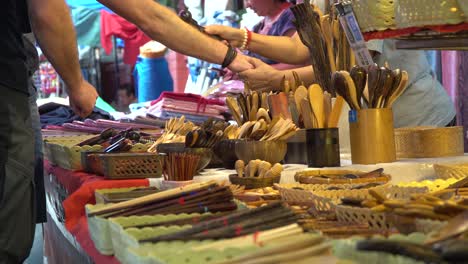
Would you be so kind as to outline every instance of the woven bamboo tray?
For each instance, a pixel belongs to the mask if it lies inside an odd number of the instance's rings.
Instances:
[[[102,146],[98,145],[90,146],[76,146],[81,142],[94,136],[94,135],[88,136],[75,136],[46,138],[44,141],[44,146],[46,157],[52,164],[68,170],[79,170],[83,169],[81,162],[81,152],[97,152],[102,150]],[[145,152],[150,147],[151,143],[145,144],[138,143],[133,146],[130,152]]]
[[[106,176],[106,178],[113,179],[123,179],[146,178],[157,178],[162,176],[162,169],[159,154],[151,153],[93,153],[88,155],[84,154],[82,156],[83,168],[89,173]]]
[[[431,127],[411,127],[395,129],[395,141],[397,156],[399,158],[428,158],[454,156],[459,156],[464,154],[463,127],[458,126],[456,127],[439,128]]]
[[[364,223],[368,224],[370,229],[379,229],[388,230],[394,227],[390,221],[388,213],[384,212],[375,212],[368,208],[353,207],[349,206],[341,205],[337,205],[335,209],[337,218],[339,222],[356,223]],[[383,189],[379,190],[383,193],[386,198],[390,199],[409,200],[412,194],[419,193],[423,193],[427,192],[428,188],[418,188],[410,187],[406,188],[402,187],[392,186],[387,189]]]
[[[370,189],[376,190],[384,195],[388,199],[407,199],[411,193],[427,192],[427,188],[415,187],[403,187],[383,185],[366,189],[344,190],[335,190],[317,191],[313,192],[306,190],[290,189],[277,186],[279,190],[282,200],[291,205],[309,206],[311,212],[317,217],[331,218],[335,216],[336,205],[341,204],[341,199],[345,197],[347,198],[362,199],[373,199],[369,192]]]
[[[379,31],[390,29],[396,29],[395,16],[394,18],[395,8],[395,4],[396,0],[382,0],[378,1],[372,0],[353,0],[352,5],[355,15],[362,32]]]
[[[434,164],[434,169],[437,177],[443,179],[448,179],[453,178],[458,179],[462,179],[468,176],[468,164]]]
[[[281,176],[264,178],[252,177],[240,177],[239,178],[237,174],[233,174],[229,175],[229,181],[233,184],[245,186],[246,189],[252,189],[268,187],[272,186],[276,183],[279,183]]]
[[[353,184],[376,183],[386,183],[391,180],[391,176],[387,174],[383,174],[379,177],[371,178],[343,179],[337,178],[341,176],[348,174],[353,174],[357,175],[365,173],[361,171],[345,170],[340,170],[326,169],[324,170],[309,170],[297,172],[295,175],[295,180],[301,183],[310,184]],[[320,177],[321,175],[329,177],[325,178]],[[335,180],[334,177],[337,177]]]

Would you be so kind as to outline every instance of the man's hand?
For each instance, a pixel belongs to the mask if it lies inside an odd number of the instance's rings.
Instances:
[[[211,25],[205,27],[205,32],[212,35],[218,35],[222,38],[227,41],[234,47],[238,47],[238,48],[242,46],[244,38],[244,32],[243,30],[231,27],[219,25]]]
[[[250,69],[239,73],[239,75],[244,81],[248,83],[250,89],[258,91],[270,91],[279,89],[281,80],[284,74],[280,71],[275,69],[269,65],[256,58],[249,58],[249,62],[256,68],[254,69]]]
[[[83,79],[80,85],[74,89],[69,89],[69,98],[70,106],[75,113],[81,117],[84,118],[90,115],[95,105],[98,95],[96,89],[90,84]]]

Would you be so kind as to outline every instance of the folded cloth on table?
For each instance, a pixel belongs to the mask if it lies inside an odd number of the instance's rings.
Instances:
[[[67,106],[64,106],[60,104],[52,103],[48,103],[39,107],[40,121],[43,128],[48,125],[61,125],[65,123],[70,123],[74,121],[80,121],[84,119],[75,114],[71,108]],[[92,113],[86,118],[95,120],[100,119],[113,119],[108,113],[97,108],[94,108]]]

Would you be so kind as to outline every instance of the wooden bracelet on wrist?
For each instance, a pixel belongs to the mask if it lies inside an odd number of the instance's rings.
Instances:
[[[225,68],[227,67],[233,62],[237,55],[237,51],[229,45],[228,48],[228,50],[224,59],[221,66],[223,67],[221,68]]]

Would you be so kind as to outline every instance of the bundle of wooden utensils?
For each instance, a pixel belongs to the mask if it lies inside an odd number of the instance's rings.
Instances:
[[[243,160],[236,160],[235,167],[238,177],[254,177],[263,178],[276,177],[281,176],[281,172],[283,171],[283,167],[281,164],[277,163],[273,165],[269,162],[258,160],[251,160],[246,166]]]
[[[332,98],[331,94],[323,90],[321,86],[317,84],[312,84],[308,89],[304,86],[299,86],[294,92],[294,101],[295,105],[291,106],[296,108],[299,115],[299,120],[303,120],[304,128],[308,129],[315,128],[335,128],[337,127],[343,104],[342,98],[338,97],[332,108]]]
[[[160,138],[156,141],[153,144],[148,150],[148,152],[157,152],[157,146],[162,143],[178,143],[185,142],[185,137],[188,133],[194,129],[195,125],[190,121],[186,122],[184,115],[179,118],[172,118],[165,123],[165,128],[164,132]]]
[[[402,71],[399,69],[391,70],[386,67],[379,67],[376,65],[371,65],[368,70],[359,66],[354,66],[350,72],[344,71],[338,71],[333,74],[332,79],[332,84],[338,94],[342,96],[351,108],[357,110],[365,107],[370,108],[391,108],[393,104],[401,94],[405,91],[408,81],[408,75],[406,71]]]
[[[206,221],[201,222],[192,226],[192,228],[169,234],[150,238],[140,241],[141,242],[180,241],[216,239],[231,238],[280,227],[289,225],[297,222],[297,217],[295,213],[286,206],[280,202],[276,202],[268,205],[251,210],[247,209],[235,212],[221,217]]]
[[[197,171],[199,160],[200,162],[200,156],[186,153],[170,153],[167,155],[162,156],[163,170],[163,175],[165,180],[174,181],[188,181],[192,180]]]
[[[89,213],[88,216],[114,217],[119,216],[142,215],[167,214],[192,213],[218,212],[231,211],[237,209],[237,205],[233,200],[233,196],[229,187],[219,185],[214,181],[202,183],[197,183],[178,188],[160,192],[131,200],[106,206],[100,209],[95,210]]]

